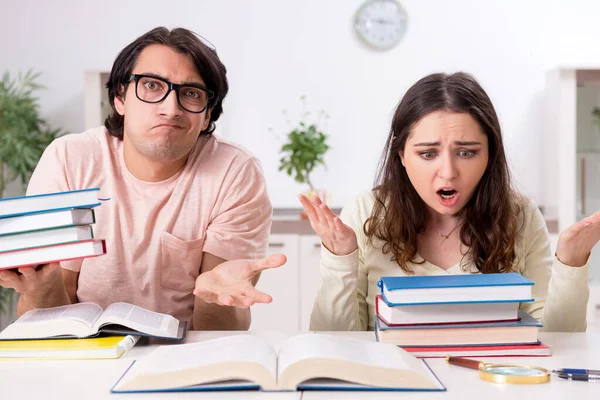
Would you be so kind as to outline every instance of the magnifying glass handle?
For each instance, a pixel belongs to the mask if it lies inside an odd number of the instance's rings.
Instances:
[[[472,369],[478,370],[484,366],[485,366],[485,363],[481,361],[459,357],[447,356],[446,359],[447,364],[459,366]]]

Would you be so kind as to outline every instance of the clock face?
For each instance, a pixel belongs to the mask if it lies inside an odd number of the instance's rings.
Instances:
[[[364,42],[375,48],[383,50],[389,49],[398,43],[405,33],[408,21],[407,14],[399,3],[394,0],[371,0],[363,4],[356,14],[355,21],[355,30]]]

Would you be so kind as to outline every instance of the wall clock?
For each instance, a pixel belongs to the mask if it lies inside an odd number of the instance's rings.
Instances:
[[[408,17],[403,7],[395,0],[368,0],[356,11],[354,27],[358,35],[365,43],[374,48],[380,50],[388,50],[395,46],[402,38],[406,31],[408,21]]]

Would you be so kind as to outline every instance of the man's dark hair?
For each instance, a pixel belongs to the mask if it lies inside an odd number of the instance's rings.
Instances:
[[[206,45],[198,36],[191,31],[183,28],[176,28],[170,31],[164,27],[157,27],[141,36],[124,48],[119,54],[115,60],[107,83],[108,95],[111,108],[111,112],[104,122],[109,134],[123,140],[124,117],[116,111],[114,101],[116,96],[124,96],[134,67],[141,52],[149,45],[158,44],[167,46],[175,51],[189,56],[195,65],[207,88],[214,93],[208,104],[207,109],[211,110],[210,121],[207,128],[200,134],[211,134],[215,129],[215,124],[222,112],[222,102],[228,91],[228,84],[226,76],[226,69],[220,60],[215,50]]]

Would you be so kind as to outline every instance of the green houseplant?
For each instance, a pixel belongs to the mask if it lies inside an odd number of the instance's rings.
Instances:
[[[317,122],[308,122],[310,113],[303,111],[301,120],[291,131],[287,133],[285,142],[281,148],[280,153],[284,154],[280,160],[279,171],[284,171],[296,181],[300,183],[306,183],[311,191],[316,190],[310,176],[315,167],[319,165],[325,166],[324,155],[330,148],[327,142],[328,137],[319,126],[322,119],[326,119],[327,115],[321,111]],[[300,97],[305,107],[305,96]]]
[[[40,117],[38,99],[35,94],[39,90],[44,88],[36,82],[40,75],[30,70],[24,74],[20,73],[13,79],[8,72],[4,73],[0,82],[0,197],[4,197],[7,184],[16,180],[20,181],[23,191],[28,183],[29,179],[43,152],[50,142],[62,133],[60,129],[53,129]],[[10,309],[14,295],[13,290],[0,287],[0,312]]]
[[[594,107],[591,114],[594,120],[594,123],[599,130],[600,130],[600,108],[596,107]]]

